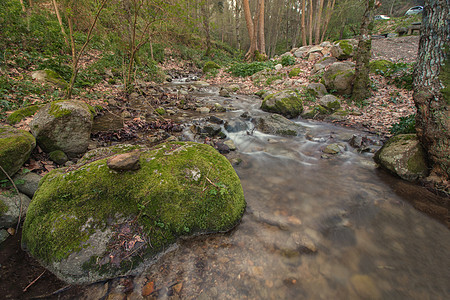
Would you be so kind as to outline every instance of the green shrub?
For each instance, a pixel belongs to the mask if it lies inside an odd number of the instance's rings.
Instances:
[[[294,68],[289,72],[289,76],[290,78],[298,76],[299,74],[303,72],[300,68]]]
[[[405,89],[412,90],[413,74],[414,65],[407,63],[400,62],[398,63],[393,63],[385,66],[384,70],[378,69],[376,73],[381,75],[389,79],[392,85],[393,83],[396,87]]]
[[[212,61],[208,61],[204,64],[203,68],[203,72],[206,73],[213,71],[217,69],[220,69],[220,65],[219,65],[216,63]]]
[[[401,134],[416,133],[415,124],[415,114],[414,114],[404,117],[400,117],[400,121],[397,123],[393,124],[391,130],[390,128],[390,133],[394,135]]]
[[[265,69],[273,69],[274,67],[274,63],[270,61],[265,61],[267,62],[263,62],[241,63],[236,63],[231,66],[228,70],[233,76],[239,77],[243,77],[250,76],[256,73]]]
[[[293,65],[297,62],[296,61],[294,57],[289,55],[284,55],[286,56],[282,56],[281,60],[281,64],[285,67],[288,66]]]

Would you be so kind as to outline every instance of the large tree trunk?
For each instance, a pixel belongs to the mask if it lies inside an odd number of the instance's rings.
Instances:
[[[241,12],[241,8],[239,5],[239,0],[234,0],[236,1],[235,6],[235,29],[237,46],[238,50],[241,50],[241,46],[240,29],[240,22]]]
[[[308,8],[309,12],[309,22],[308,26],[309,36],[309,45],[312,45],[313,27],[313,0],[310,0],[310,4]]]
[[[260,54],[265,56],[266,53],[265,48],[265,41],[264,28],[265,8],[265,0],[259,0],[260,4],[259,6],[259,10],[257,13],[259,12],[258,23],[258,50]]]
[[[371,55],[371,40],[370,25],[373,21],[373,13],[375,6],[375,0],[366,0],[366,9],[364,13],[362,21],[360,30],[360,34],[356,56],[357,57],[355,70],[356,68],[354,84],[352,94],[352,100],[357,103],[361,103],[362,101],[370,96],[369,62]]]
[[[450,0],[427,0],[424,6],[421,35],[419,44],[418,59],[414,72],[414,80],[413,85],[414,91],[413,98],[417,109],[416,120],[417,135],[427,152],[431,167],[430,181],[445,183],[447,192],[450,192],[449,184],[450,164],[450,66],[449,49],[450,32],[448,19]]]
[[[249,60],[253,59],[254,53],[256,51],[257,47],[256,42],[256,38],[254,34],[255,32],[253,20],[251,14],[249,3],[249,0],[243,0],[243,5],[244,15],[246,20],[247,30],[249,35],[250,45],[249,49],[245,56],[247,60]]]
[[[210,12],[209,1],[206,1],[201,7],[202,17],[202,21],[205,33],[206,41],[206,47],[205,56],[210,56],[211,52],[211,46],[210,27]]]
[[[305,22],[306,8],[306,0],[302,0],[302,8],[301,13],[302,11],[301,22],[301,26],[302,42],[302,46],[303,46],[307,45],[306,30]]]
[[[327,8],[326,13],[326,17],[325,22],[323,26],[321,39],[320,42],[323,42],[324,39],[328,28],[329,23],[331,19],[331,18],[335,3],[335,0],[328,0]]]

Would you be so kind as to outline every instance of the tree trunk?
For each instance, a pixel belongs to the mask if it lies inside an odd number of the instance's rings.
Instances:
[[[210,15],[209,11],[210,11],[209,5],[209,1],[206,1],[201,7],[202,16],[204,31],[205,29],[206,43],[206,49],[205,56],[210,56],[211,52],[211,44],[210,29],[209,18],[210,20]]]
[[[369,62],[371,55],[371,42],[370,25],[373,21],[373,13],[375,6],[375,0],[366,0],[366,7],[361,24],[360,33],[357,52],[356,55],[356,68],[355,77],[352,94],[352,100],[357,103],[363,103],[361,102],[370,96]]]
[[[253,59],[255,50],[257,49],[256,44],[256,38],[254,34],[255,30],[254,27],[255,27],[253,22],[249,5],[249,0],[243,0],[243,4],[244,16],[245,16],[248,33],[249,34],[250,46],[248,51],[245,56],[247,60],[249,60]]]
[[[308,26],[309,30],[309,45],[312,45],[313,29],[313,0],[310,0],[310,4],[308,8],[309,10],[309,22]]]
[[[235,23],[236,21],[235,28],[236,38],[237,46],[238,50],[241,50],[241,46],[240,29],[240,24],[241,8],[239,5],[239,0],[234,0],[236,1],[235,6]]]
[[[327,6],[326,17],[321,38],[320,42],[321,41],[322,43],[324,39],[328,28],[329,23],[331,19],[331,18],[335,3],[335,0],[329,0]]]
[[[265,7],[265,0],[259,0],[260,2],[259,8],[258,27],[258,50],[260,54],[265,56],[266,55],[265,46],[266,48],[265,41],[264,29]]]
[[[447,192],[450,192],[448,180],[450,172],[450,64],[449,51],[450,30],[448,20],[450,0],[427,0],[424,5],[422,27],[418,53],[418,60],[414,70],[413,97],[417,109],[416,120],[416,126],[417,134],[428,155],[431,166],[431,174],[429,180],[446,184]]]
[[[305,22],[306,8],[306,0],[302,0],[302,8],[301,13],[302,11],[301,20],[301,26],[302,42],[302,46],[303,46],[307,45],[306,30]]]
[[[323,8],[324,0],[319,0],[318,6],[316,10],[316,17],[315,36],[315,44],[319,44],[320,42],[320,35],[321,21]]]

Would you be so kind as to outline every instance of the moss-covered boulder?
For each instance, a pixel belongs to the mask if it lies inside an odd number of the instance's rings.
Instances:
[[[296,117],[300,115],[303,109],[302,100],[300,95],[296,91],[290,90],[285,90],[266,96],[261,105],[261,109],[264,111],[280,114],[288,118],[292,118]]]
[[[388,70],[394,66],[394,63],[390,61],[382,59],[378,60],[374,60],[369,63],[370,72],[373,73],[381,74],[385,74]]]
[[[217,70],[221,68],[218,64],[212,61],[207,61],[203,67],[203,72],[206,73],[213,72],[211,71]]]
[[[355,77],[355,71],[354,64],[345,62],[336,62],[329,66],[328,70],[324,74],[322,79],[324,84],[328,91],[333,92],[333,91],[339,94],[351,94],[353,82]]]
[[[20,193],[18,194],[14,194],[10,191],[6,192],[0,193],[0,228],[6,228],[14,226],[19,221],[19,215],[23,219],[27,211],[29,205],[32,200],[25,195]]]
[[[0,125],[0,164],[5,171],[11,176],[17,172],[29,157],[36,144],[35,138],[29,133],[23,130],[19,130],[7,125]],[[5,179],[6,175],[0,171],[0,180]]]
[[[356,52],[358,45],[358,41],[355,39],[348,39],[344,40],[336,41],[331,48],[331,55],[339,60],[343,60],[351,58],[356,54]]]
[[[114,154],[115,150],[97,151],[93,154],[87,153],[89,159],[82,160],[87,164],[52,171],[43,178],[29,208],[23,229],[22,244],[37,260],[63,280],[70,283],[87,283],[132,273],[152,261],[177,242],[179,237],[187,237],[205,233],[224,232],[234,227],[243,215],[246,204],[239,178],[226,158],[208,145],[189,142],[173,142],[160,145],[153,149],[141,149],[139,161],[140,169],[132,171],[114,171],[107,166],[108,157],[94,160],[108,152]],[[123,152],[123,147],[116,152]]]
[[[63,151],[59,150],[56,150],[49,153],[49,158],[54,162],[59,165],[63,165],[64,164],[68,161],[68,157],[67,156]]]
[[[326,87],[321,83],[309,83],[306,88],[306,91],[311,95],[317,98],[317,97],[321,97],[325,95],[327,92]]]
[[[67,81],[64,80],[58,73],[54,71],[49,69],[44,69],[46,70],[38,70],[33,72],[32,74],[32,78],[38,81],[43,82],[48,82],[53,84],[57,86],[62,89],[66,89],[68,85]]]
[[[32,105],[20,109],[15,111],[8,116],[7,118],[7,122],[12,125],[14,125],[18,123],[22,120],[33,115],[38,111],[41,106],[42,105]]]
[[[420,178],[426,177],[428,173],[427,163],[425,153],[416,135],[414,134],[400,134],[402,135],[397,135],[389,139],[380,150],[376,152],[374,159],[380,166],[397,175],[403,179],[410,181],[414,181]]]
[[[256,129],[264,133],[268,134],[286,136],[296,136],[303,131],[303,127],[290,120],[286,118],[281,115],[275,114],[270,114],[272,115],[267,115],[253,118],[252,121]]]
[[[336,97],[332,95],[325,95],[319,99],[319,104],[325,108],[329,111],[332,112],[337,110],[340,109],[340,104],[341,106],[340,100]]]
[[[51,152],[57,150],[61,150],[69,156],[74,156],[78,154],[83,153],[87,150],[90,138],[90,134],[93,122],[93,114],[87,104],[81,101],[60,100],[52,102],[41,108],[35,116],[30,124],[32,134],[36,137],[37,142],[42,149],[47,152]]]

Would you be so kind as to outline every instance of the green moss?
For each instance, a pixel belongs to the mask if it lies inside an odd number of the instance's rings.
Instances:
[[[371,61],[369,64],[369,68],[371,73],[383,74],[387,73],[389,69],[393,67],[394,63],[391,62],[387,60],[374,60],[376,61]]]
[[[60,165],[63,164],[68,161],[68,157],[67,156],[63,151],[59,150],[56,150],[49,153],[49,158],[54,162]]]
[[[260,62],[262,62],[267,61],[268,57],[264,54],[262,54],[258,51],[255,51],[254,54],[255,61]]]
[[[39,105],[30,105],[32,106],[25,107],[18,110],[14,112],[7,117],[7,122],[12,125],[19,123],[19,122],[25,118],[33,115],[38,111],[41,106]]]
[[[4,213],[8,212],[8,207],[0,198],[0,215],[4,214]]]
[[[45,69],[46,76],[46,80],[47,80],[52,83],[63,89],[67,88],[68,84],[59,74],[54,71],[49,69]]]
[[[412,156],[411,156],[407,162],[408,170],[413,173],[419,173],[423,172],[428,169],[426,162],[424,158],[426,157],[425,153],[422,148],[421,146],[418,151]]]
[[[214,70],[222,68],[218,64],[212,61],[208,61],[208,63],[207,61],[203,67],[203,72],[206,73],[210,72]]]
[[[289,72],[289,76],[290,78],[298,76],[299,74],[303,72],[300,68],[294,68]]]
[[[296,117],[303,111],[303,107],[301,98],[296,92],[292,91],[282,91],[277,93],[269,95],[264,99],[261,105],[261,109],[268,112],[278,113],[289,118]],[[279,97],[281,96],[287,96],[285,97]]]
[[[339,40],[338,43],[340,47],[343,51],[343,55],[346,57],[350,57],[352,55],[354,48],[353,50],[353,45],[347,40]]]
[[[165,115],[166,113],[165,109],[163,107],[159,107],[155,109],[155,112],[159,114],[160,115]]]
[[[255,93],[255,95],[256,95],[261,98],[262,98],[262,96],[266,93],[268,92],[265,90],[261,90]]]
[[[59,103],[68,100],[60,100],[56,101],[53,101],[50,105],[49,114],[55,117],[55,118],[59,118],[70,115],[71,114],[71,110],[62,108],[57,104]]]
[[[203,144],[174,142],[160,145],[153,150],[142,153],[140,159],[141,168],[136,171],[119,173],[109,169],[106,164],[106,158],[84,165],[73,171],[54,170],[44,177],[27,213],[23,231],[23,242],[32,254],[40,260],[51,262],[66,258],[72,251],[80,249],[82,243],[88,240],[89,234],[96,230],[105,230],[109,224],[115,224],[135,220],[138,227],[142,227],[143,234],[151,243],[152,247],[146,247],[143,257],[152,256],[175,241],[177,237],[189,234],[230,230],[241,217],[245,208],[245,201],[239,179],[227,159],[211,147]],[[97,264],[91,268],[100,268]]]

